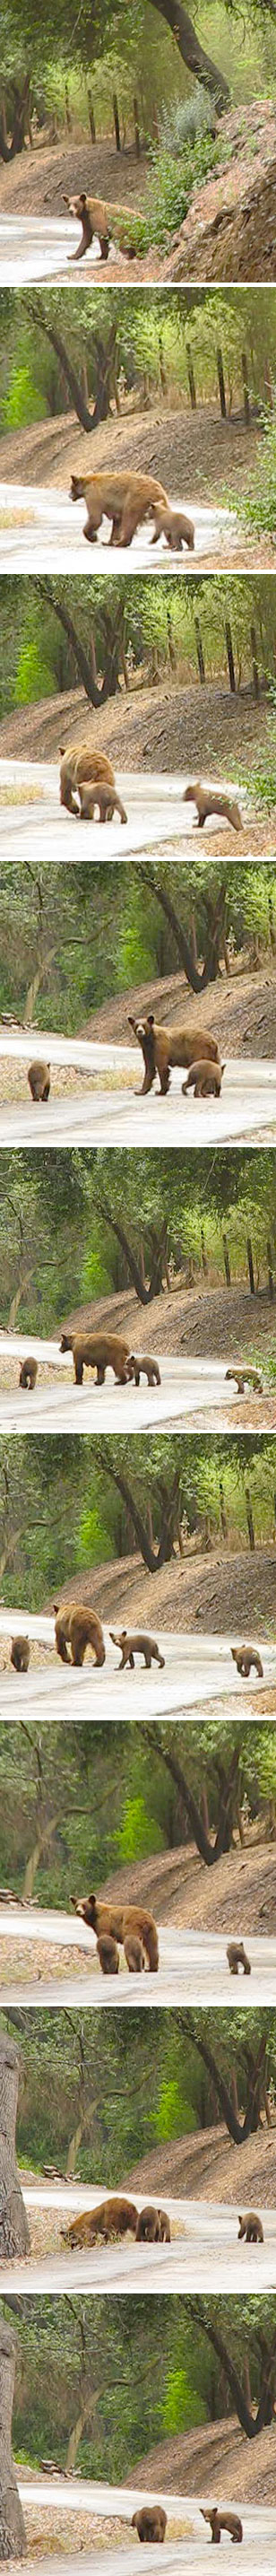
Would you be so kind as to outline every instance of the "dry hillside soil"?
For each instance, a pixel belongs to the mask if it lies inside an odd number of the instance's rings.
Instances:
[[[276,2127],[274,2114],[274,2125],[269,2129],[266,2124],[239,2146],[235,2146],[223,2123],[162,2143],[133,2165],[125,2180],[126,2192],[143,2192],[145,2199],[160,2193],[166,2197],[201,2199],[227,2203],[239,2208],[273,2208],[275,2204],[276,2178]]]
[[[275,1934],[276,1909],[275,1896],[275,1845],[265,1842],[265,1821],[259,1817],[253,1825],[247,1825],[245,1845],[242,1849],[236,1832],[234,1848],[211,1868],[205,1865],[192,1843],[167,1851],[148,1854],[146,1859],[112,1873],[100,1891],[101,1897],[116,1904],[144,1902],[152,1911],[157,1923],[174,1925],[177,1930],[206,1931],[206,1935],[225,1932],[225,1943],[234,1927],[238,1938],[244,1926],[247,1938],[261,1930],[267,1935]],[[130,1715],[130,1703],[125,1714]]]
[[[128,1024],[129,1002],[132,1016],[139,1017],[154,1009],[156,1018],[168,1026],[184,1022],[188,1032],[196,1026],[212,1033],[219,1045],[220,1058],[238,1057],[275,1058],[275,1018],[276,960],[252,972],[243,958],[237,958],[229,979],[224,972],[199,995],[189,991],[184,971],[138,986],[134,986],[101,1005],[89,1018],[82,1030],[83,1037],[114,1041],[127,1044],[132,1043],[132,1034]],[[144,1070],[142,1051],[138,1048],[137,1090],[141,1090]],[[133,1047],[137,1061],[137,1042],[133,1036]],[[158,1078],[156,1084],[156,1100],[160,1096]]]
[[[209,1552],[195,1553],[195,1540],[188,1541],[184,1559],[179,1554],[152,1575],[135,1554],[92,1567],[90,1572],[74,1573],[59,1592],[60,1601],[77,1599],[95,1606],[105,1625],[148,1626],[158,1636],[161,1627],[191,1633],[198,1622],[200,1632],[268,1637],[275,1633],[276,1566],[275,1546],[256,1545],[253,1556],[246,1543],[239,1549],[233,1537],[226,1548],[217,1536]],[[263,1684],[260,1697],[254,1690],[254,1710],[263,1705]],[[130,1677],[128,1673],[128,1705],[125,1714],[130,1715]],[[44,1604],[45,1610],[53,1611],[54,1597]]]

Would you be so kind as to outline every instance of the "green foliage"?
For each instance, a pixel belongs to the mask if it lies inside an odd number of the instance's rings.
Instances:
[[[160,2086],[157,2109],[155,2115],[155,2123],[156,2137],[164,2143],[179,2135],[194,2133],[194,2111],[190,2102],[184,2101],[179,2081],[176,2077],[166,2081]]]
[[[16,704],[28,704],[36,701],[40,690],[45,698],[53,696],[53,674],[46,660],[42,657],[39,645],[35,639],[33,643],[29,642],[24,645],[18,659],[16,686]]]
[[[183,222],[193,195],[212,169],[220,162],[220,142],[204,130],[197,134],[195,142],[188,140],[186,148],[176,160],[166,146],[151,149],[151,178],[146,193],[145,246],[152,243],[163,244],[168,234]]]
[[[39,392],[34,382],[31,368],[27,362],[19,367],[15,367],[11,375],[5,402],[3,406],[3,423],[8,430],[15,430],[44,416],[45,408],[43,394]]]
[[[191,2385],[185,2368],[178,2367],[168,2372],[164,2414],[165,2432],[172,2437],[182,2431],[203,2423],[206,2419],[206,2410],[204,2403],[199,2394]]]
[[[160,1828],[148,1813],[143,1794],[127,1799],[122,1823],[119,1836],[119,1850],[122,1863],[145,1857],[153,1851],[162,1850],[165,1846],[165,1838]]]

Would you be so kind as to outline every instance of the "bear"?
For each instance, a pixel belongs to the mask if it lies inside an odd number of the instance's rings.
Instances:
[[[147,2505],[136,2509],[132,2517],[132,2527],[137,2530],[141,2543],[164,2542],[167,2523],[167,2516],[165,2510],[160,2506],[153,2506]]]
[[[146,1632],[129,1632],[124,1628],[121,1632],[109,1632],[112,1641],[121,1648],[121,1662],[118,1668],[120,1670],[125,1669],[128,1663],[133,1670],[135,1661],[135,1654],[143,1654],[145,1667],[150,1670],[152,1660],[156,1660],[160,1668],[164,1668],[165,1658],[161,1654],[156,1641]]]
[[[243,2216],[239,2214],[238,2227],[238,2241],[244,2238],[247,2243],[264,2242],[264,2235],[262,2223],[259,2217],[255,2212],[249,2211]]]
[[[143,1946],[151,1973],[157,1973],[159,1960],[157,1928],[152,1914],[140,1906],[125,1905],[121,1907],[99,1901],[95,1893],[91,1892],[86,1898],[76,1902],[76,1912],[95,1932],[97,1937],[107,1933],[119,1944],[125,1945],[125,1938],[137,1934]]]
[[[28,1637],[20,1636],[16,1636],[12,1641],[10,1658],[13,1668],[18,1672],[27,1671],[30,1659],[30,1643]]]
[[[42,1061],[42,1060],[33,1060],[28,1070],[27,1076],[33,1102],[48,1101],[50,1090],[50,1066]]]
[[[251,1971],[251,1966],[247,1955],[245,1951],[243,1940],[237,1941],[232,1941],[228,1943],[226,1953],[231,1974],[237,1975],[239,1970],[239,1966],[241,1966],[245,1975],[250,1975]]]
[[[35,1386],[38,1372],[38,1364],[35,1358],[25,1358],[21,1365],[19,1376],[19,1385],[25,1389],[33,1390]]]
[[[54,1603],[55,1617],[55,1635],[57,1651],[61,1659],[67,1664],[70,1660],[67,1649],[70,1645],[72,1665],[79,1666],[83,1664],[86,1648],[91,1645],[97,1667],[103,1665],[105,1660],[105,1649],[102,1624],[96,1613],[85,1604],[73,1603],[61,1605]]]

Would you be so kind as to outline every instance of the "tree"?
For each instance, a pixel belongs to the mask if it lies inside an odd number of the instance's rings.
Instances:
[[[30,2239],[28,2223],[17,2169],[15,2141],[19,2074],[19,2057],[17,2047],[3,2030],[0,2037],[0,2254],[6,2261],[16,2254],[20,2256],[30,2251]]]
[[[24,2520],[15,2475],[12,2454],[12,2417],[16,2351],[16,2337],[2,2316],[0,2322],[0,2558],[4,2563],[13,2558],[20,2559],[26,2555],[27,2541]]]
[[[268,2126],[269,2120],[268,2098],[266,2088],[266,2037],[263,2033],[254,2053],[246,2041],[244,2051],[248,2082],[247,2097],[243,2116],[239,2113],[235,2078],[232,2093],[217,2062],[216,2055],[202,2026],[202,2016],[199,2029],[191,2013],[187,2019],[181,2010],[176,2017],[181,2038],[186,2037],[196,2048],[214,2085],[229,2134],[236,2145],[240,2145],[261,2126],[261,2110],[264,2104]]]
[[[238,1793],[238,1781],[240,1757],[239,1746],[234,1748],[228,1767],[218,1759],[219,1800],[218,1821],[214,1842],[211,1842],[205,1820],[183,1768],[178,1759],[174,1746],[163,1740],[159,1729],[143,1725],[142,1730],[143,1736],[155,1756],[162,1761],[174,1781],[187,1812],[199,1853],[208,1868],[214,1866],[224,1851],[230,1850],[233,1839],[233,1825]]]
[[[214,2301],[208,2312],[201,2300],[188,2300],[189,2314],[194,2316],[194,2323],[207,2339],[220,2363],[243,2431],[250,2440],[257,2438],[264,2426],[272,2422],[275,2410],[276,2374],[276,2327],[272,2333],[271,2342],[261,2327],[256,2330],[256,2342],[261,2384],[259,2402],[254,2415],[239,2372],[217,2321]]]
[[[182,0],[152,0],[152,5],[156,8],[158,15],[164,19],[178,46],[181,58],[190,72],[214,97],[217,114],[222,114],[230,103],[229,87],[224,75],[204,51],[196,34],[194,25]]]

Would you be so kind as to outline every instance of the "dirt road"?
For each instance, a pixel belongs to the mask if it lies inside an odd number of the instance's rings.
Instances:
[[[238,1934],[239,1926],[229,1920],[228,1935],[176,1931],[174,1926],[159,1926],[159,1968],[157,1974],[132,1975],[131,1980],[121,1951],[119,1975],[103,1977],[99,1968],[93,1935],[84,1923],[63,1911],[29,1908],[25,1913],[15,1902],[14,1907],[1,1905],[0,1944],[0,2001],[6,2008],[26,2004],[84,2004],[99,2007],[151,2009],[189,2003],[194,2007],[213,2004],[233,2008],[240,1996],[243,2008],[276,2005],[276,1938],[250,1934],[251,1975],[237,1980],[230,1976],[226,1952],[226,1939]],[[54,1946],[57,1960],[59,1952],[65,1954],[65,1976],[55,1965],[53,1978],[47,1978],[47,1960]],[[78,1969],[78,1951],[90,1957],[88,1969],[81,1978]],[[8,1960],[3,1961],[2,1942],[9,1943]],[[68,1978],[67,1967],[69,1951],[72,1955],[72,1973]],[[28,1974],[28,1947],[31,1952],[31,1978]],[[43,1967],[39,1970],[39,1954],[43,1944]],[[243,1936],[247,1947],[247,1926],[243,1921]]]
[[[70,1722],[100,1720],[105,1722],[133,1717],[147,1720],[188,1717],[194,1714],[218,1714],[231,1723],[237,1718],[254,1720],[254,1675],[242,1685],[232,1659],[230,1638],[212,1634],[170,1632],[157,1625],[154,1631],[165,1659],[164,1671],[155,1662],[148,1673],[139,1659],[132,1673],[119,1673],[119,1650],[114,1647],[105,1623],[106,1664],[97,1672],[90,1660],[79,1670],[63,1665],[53,1653],[53,1662],[49,1660],[54,1644],[54,1618],[15,1609],[0,1609],[0,1639],[7,1642],[7,1667],[1,1669],[1,1720],[36,1716],[40,1723],[49,1721]],[[29,1636],[31,1645],[41,1646],[41,1664],[30,1662],[28,1673],[16,1674],[9,1661],[11,1636],[20,1633]],[[258,1687],[256,1715],[265,1720],[267,1692],[276,1687],[276,1646],[270,1639],[260,1646],[265,1680]],[[95,1568],[95,1600],[97,1596],[97,1572]]]
[[[166,1099],[152,1091],[143,1101],[128,1084],[127,1075],[141,1076],[141,1058],[136,1049],[105,1042],[58,1038],[47,1032],[37,1038],[33,1032],[10,1036],[2,1028],[0,1038],[0,1146],[50,1146],[62,1143],[119,1146],[143,1148],[170,1145],[174,1148],[251,1143],[258,1147],[276,1141],[276,1060],[227,1058],[220,1097],[195,1100],[192,1091],[183,1100],[181,1071],[174,1072]],[[79,1093],[34,1104],[27,1096],[25,1105],[1,1100],[1,1061],[29,1064],[34,1054],[58,1066],[70,1066],[98,1077],[98,1087],[81,1097]],[[113,1089],[100,1090],[102,1074],[113,1077]]]
[[[131,572],[141,575],[148,571],[176,576],[193,570],[222,569],[226,565],[235,568],[235,553],[238,547],[239,568],[246,570],[246,537],[244,541],[244,564],[240,564],[240,533],[234,514],[226,508],[194,505],[187,492],[177,499],[172,495],[172,507],[182,508],[193,521],[195,534],[194,551],[176,548],[171,552],[163,536],[153,545],[152,522],[138,528],[130,547],[110,546],[110,523],[106,518],[93,547],[84,541],[83,532],[87,513],[83,499],[74,505],[61,488],[49,489],[25,483],[0,482],[0,573],[11,572],[48,574],[54,572],[91,575],[95,566],[108,577]]]
[[[264,2227],[264,2243],[255,2247],[244,2242],[238,2247],[238,2215],[234,2206],[200,2201],[176,2200],[165,2194],[165,2204],[172,2230],[171,2243],[150,2246],[129,2236],[125,2242],[73,2250],[63,2242],[61,2232],[79,2212],[95,2210],[103,2195],[101,2191],[61,2183],[57,2186],[24,2186],[24,2202],[28,2215],[32,2242],[34,2226],[38,2238],[40,2216],[44,2233],[53,2220],[59,2224],[60,2238],[53,2254],[46,2250],[45,2236],[42,2250],[34,2249],[29,2257],[8,2265],[9,2285],[14,2295],[85,2293],[133,2295],[183,2293],[246,2295],[276,2290],[276,2211],[258,2209]],[[0,2291],[7,2289],[7,2264],[0,2260]],[[145,2204],[145,2197],[135,2191],[135,2205],[139,2211]],[[158,2200],[153,2193],[150,2204],[158,2207]]]
[[[81,831],[76,830],[76,819],[59,805],[59,761],[0,758],[0,775],[1,860],[27,861],[40,866],[44,862],[72,862],[118,860],[127,862],[132,856],[144,859],[170,854],[179,860],[191,855],[211,855],[214,835],[212,823],[207,821],[204,831],[204,846],[198,832],[194,807],[183,805],[183,790],[188,781],[188,772],[128,771],[115,766],[116,781],[127,815],[127,824],[122,826],[116,814],[110,823],[100,826],[98,821],[87,823]],[[222,861],[229,841],[229,826],[222,821],[220,835]],[[223,777],[222,784],[225,792],[239,796],[238,784]],[[243,811],[246,816],[246,798],[242,797]],[[250,858],[250,850],[245,848],[245,860]],[[235,837],[232,833],[233,854],[235,847]],[[62,720],[59,734],[62,740]],[[248,840],[248,822],[245,835]]]
[[[50,1429],[57,1433],[78,1429],[94,1431],[100,1425],[106,1431],[122,1431],[122,1400],[126,1425],[129,1431],[155,1432],[159,1427],[186,1432],[190,1426],[211,1430],[214,1424],[219,1431],[235,1431],[237,1415],[237,1392],[233,1381],[226,1385],[226,1361],[193,1360],[163,1355],[159,1362],[161,1383],[149,1388],[143,1375],[137,1388],[132,1380],[123,1391],[108,1371],[104,1387],[99,1388],[94,1377],[86,1372],[81,1388],[75,1385],[71,1353],[62,1354],[58,1342],[41,1340],[36,1335],[4,1334],[0,1332],[0,1429],[16,1433]],[[19,1365],[30,1354],[47,1373],[46,1382],[37,1382],[32,1392],[19,1387]],[[262,1402],[262,1429],[276,1429],[276,1394],[264,1392]],[[256,1395],[248,1388],[244,1403],[244,1427],[250,1433],[256,1425]],[[1,1384],[1,1360],[6,1373],[14,1368],[14,1385]],[[139,1323],[133,1345],[138,1354],[141,1346],[141,1327]]]

